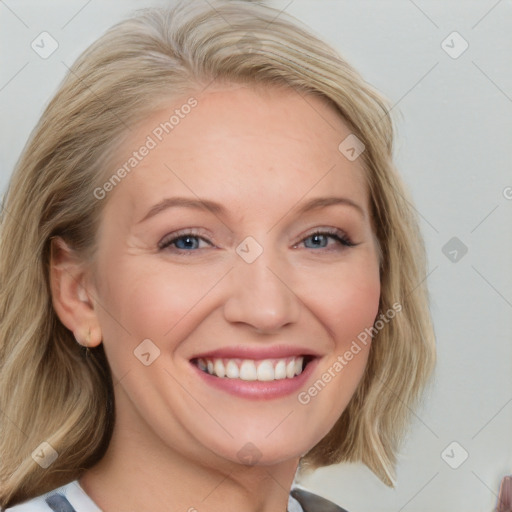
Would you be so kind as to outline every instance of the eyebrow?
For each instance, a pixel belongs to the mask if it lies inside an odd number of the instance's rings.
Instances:
[[[202,199],[195,199],[183,197],[174,197],[172,198],[166,198],[154,205],[138,223],[139,224],[144,222],[164,211],[171,208],[189,208],[198,210],[209,211],[214,214],[218,215],[222,215],[226,213],[225,207],[219,203],[210,200]],[[312,199],[301,206],[298,211],[299,214],[305,213],[314,210],[334,205],[342,205],[349,206],[356,210],[364,217],[366,217],[365,211],[361,206],[350,199],[342,197],[329,196],[331,197],[321,197]]]

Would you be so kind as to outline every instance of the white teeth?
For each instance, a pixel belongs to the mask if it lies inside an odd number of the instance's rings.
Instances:
[[[214,363],[214,370],[215,374],[219,377],[224,377],[225,375],[225,370],[224,365],[221,359],[217,359]]]
[[[237,364],[232,360],[229,360],[226,366],[226,377],[229,378],[235,379],[239,378],[239,368]]]
[[[304,357],[287,357],[289,358],[259,360],[241,359],[202,358],[197,360],[197,366],[203,371],[220,378],[239,379],[247,381],[266,381],[281,380],[294,377],[301,374],[302,370]]]
[[[286,362],[283,360],[279,360],[276,365],[274,371],[274,378],[277,380],[284,379],[287,377],[286,370]]]
[[[295,370],[295,375],[299,375],[302,371],[303,361],[303,357],[300,357],[295,359],[295,365],[294,372]]]
[[[271,361],[269,360],[263,360],[259,365],[257,369],[257,380],[262,381],[270,381],[274,380],[274,376],[275,372]]]
[[[286,372],[287,378],[293,378],[295,374],[295,364],[294,360],[291,360],[286,366]]]
[[[253,361],[249,360],[244,360],[240,367],[240,379],[248,381],[252,381],[257,380],[257,373],[256,366]]]

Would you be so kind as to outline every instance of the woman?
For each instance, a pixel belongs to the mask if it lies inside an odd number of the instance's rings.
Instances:
[[[393,485],[395,457],[410,413],[434,366],[434,339],[428,308],[423,247],[416,220],[392,163],[392,127],[386,102],[333,50],[274,9],[247,2],[183,2],[171,10],[150,9],[113,27],[78,58],[32,135],[16,168],[5,202],[0,253],[1,361],[0,504],[9,511],[226,510],[336,510],[343,509],[294,485],[295,473],[343,461],[362,461],[388,485]]]

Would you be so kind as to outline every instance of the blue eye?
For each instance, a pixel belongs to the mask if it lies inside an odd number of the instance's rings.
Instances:
[[[314,248],[312,249],[320,248],[322,249],[328,246],[329,239],[335,240],[338,244],[349,247],[353,247],[355,244],[351,242],[349,238],[344,235],[342,235],[336,230],[334,231],[319,231],[312,234],[305,238],[303,241],[305,244],[306,248]],[[306,242],[308,240],[312,240],[312,245],[308,246]]]
[[[191,249],[198,248],[199,244],[199,238],[194,236],[184,236],[177,238],[174,242],[177,248],[180,249]]]
[[[352,243],[350,239],[345,234],[338,230],[328,231],[324,230],[315,232],[306,237],[302,241],[307,249],[325,249],[329,250],[329,240],[334,240],[337,246],[353,247],[357,244]],[[208,240],[193,233],[189,232],[178,235],[171,238],[165,239],[158,245],[159,250],[169,249],[178,251],[191,252],[200,249],[201,241],[211,246],[212,245]]]
[[[195,249],[199,249],[200,241],[203,241],[209,244],[207,240],[191,233],[187,233],[164,241],[159,244],[159,249],[162,250],[172,246],[177,250],[190,251]]]

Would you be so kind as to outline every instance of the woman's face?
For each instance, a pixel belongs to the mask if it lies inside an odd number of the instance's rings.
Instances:
[[[120,151],[112,174],[125,164],[126,175],[107,196],[100,229],[95,278],[95,309],[115,382],[117,426],[127,437],[149,446],[160,446],[197,459],[270,464],[301,456],[328,433],[348,403],[365,369],[370,344],[364,345],[349,359],[346,355],[359,333],[372,326],[378,312],[380,283],[376,241],[372,233],[368,195],[361,158],[349,160],[337,147],[351,132],[336,113],[317,97],[300,95],[288,89],[257,89],[235,85],[195,94],[176,100],[134,129]]]

